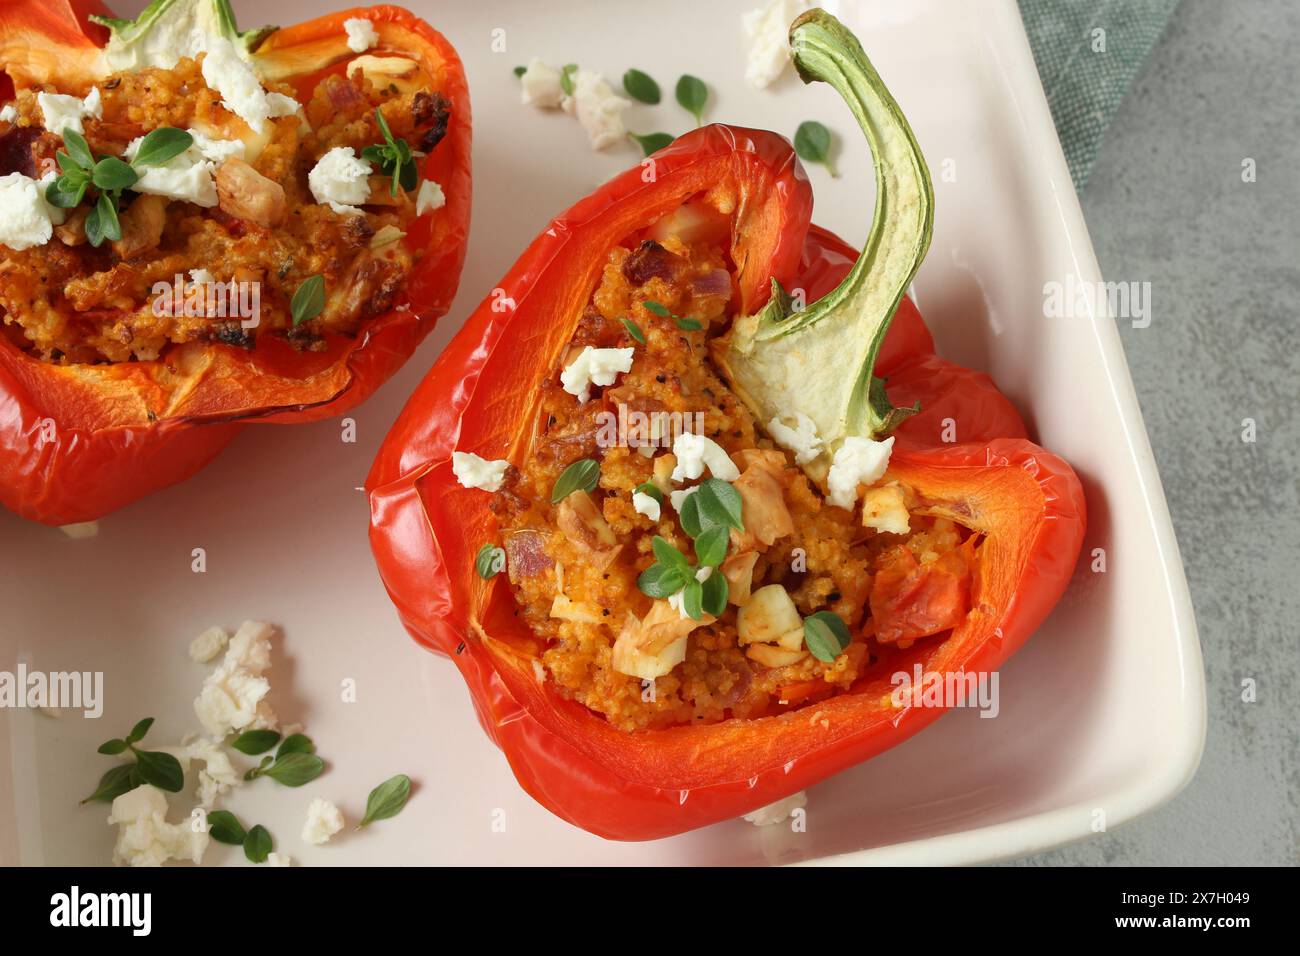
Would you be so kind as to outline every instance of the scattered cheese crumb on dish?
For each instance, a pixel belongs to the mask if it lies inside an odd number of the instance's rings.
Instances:
[[[194,638],[189,647],[189,656],[197,663],[208,663],[225,650],[229,641],[229,636],[225,629],[219,626],[211,626]]]
[[[159,866],[169,860],[187,860],[196,864],[200,862],[211,838],[206,830],[196,831],[189,820],[175,824],[166,822],[168,807],[164,792],[152,785],[144,784],[116,798],[112,803],[108,823],[120,826],[112,858],[116,865]]]
[[[373,24],[369,19],[361,18],[348,18],[343,24],[347,37],[347,44],[350,50],[356,53],[363,53],[379,43],[380,38]]]
[[[99,525],[97,521],[90,521],[59,526],[61,531],[70,538],[76,540],[91,538],[97,536],[99,532]]]
[[[572,95],[563,98],[561,106],[564,111],[576,117],[588,135],[592,150],[602,150],[626,139],[626,130],[622,117],[623,112],[631,105],[631,101],[616,94],[600,73],[579,68],[572,76]]]
[[[764,6],[744,14],[742,18],[743,29],[748,43],[745,77],[747,81],[757,89],[764,89],[781,76],[791,62],[789,43],[789,32],[792,21],[808,9],[809,4],[803,0],[770,0]]]
[[[310,844],[321,845],[329,841],[331,837],[343,829],[345,821],[341,812],[335,804],[322,798],[315,798],[308,806],[306,819],[302,831],[302,839]]]
[[[228,754],[221,746],[221,741],[198,738],[185,747],[184,754],[188,759],[203,762],[204,768],[198,772],[198,788],[196,792],[200,806],[206,809],[212,808],[218,798],[242,783],[242,775],[236,770]]]
[[[835,453],[827,479],[828,493],[827,499],[831,504],[851,511],[857,500],[859,486],[863,484],[871,485],[882,477],[887,469],[894,441],[892,436],[880,442],[861,437],[849,436]]]
[[[580,354],[561,373],[560,379],[563,389],[584,403],[590,399],[590,385],[608,386],[614,383],[618,374],[630,372],[635,348],[595,348],[587,345]]]
[[[509,464],[507,460],[487,460],[473,453],[453,452],[453,474],[462,486],[469,489],[480,489],[492,492],[499,490]]]
[[[431,211],[441,208],[445,205],[445,196],[441,187],[436,181],[426,179],[422,181],[416,196],[416,211],[417,217]]]
[[[768,430],[776,444],[794,453],[796,463],[802,465],[814,460],[820,454],[822,447],[822,439],[817,435],[816,425],[809,417],[799,411],[795,413],[796,424],[793,428],[783,423],[779,417],[774,417],[768,424]]]
[[[336,212],[342,214],[361,214],[358,206],[366,201],[370,193],[369,180],[371,168],[369,163],[357,157],[352,147],[333,147],[320,159],[309,173],[308,180],[310,191],[318,203],[327,204]]]
[[[560,107],[564,96],[561,81],[561,71],[544,63],[539,57],[533,57],[520,78],[521,90],[521,102],[525,105],[530,105],[542,108],[554,109]]]
[[[677,461],[671,475],[672,482],[700,479],[706,466],[713,477],[730,482],[740,477],[740,471],[723,448],[709,437],[687,432],[675,436],[672,451]]]
[[[744,815],[743,819],[756,826],[767,826],[781,823],[790,818],[795,811],[805,808],[807,803],[806,792],[800,791],[784,799]]]
[[[269,682],[263,675],[270,666],[270,637],[273,630],[269,623],[246,621],[230,640],[224,660],[206,679],[199,696],[194,702],[194,710],[210,736],[221,738],[243,729],[273,729],[277,723],[275,715],[264,698],[269,691]]]
[[[290,867],[293,863],[292,858],[286,855],[275,852],[270,852],[267,857],[266,864],[271,867]]]

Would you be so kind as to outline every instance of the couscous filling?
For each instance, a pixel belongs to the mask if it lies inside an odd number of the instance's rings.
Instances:
[[[306,94],[287,83],[263,84],[273,112],[254,128],[205,80],[204,53],[165,69],[154,67],[112,74],[88,90],[24,90],[0,112],[0,178],[14,223],[23,211],[47,232],[34,238],[17,225],[0,240],[0,326],[13,344],[46,361],[68,364],[158,359],[172,346],[200,340],[250,348],[258,335],[282,335],[298,348],[320,350],[327,334],[354,335],[367,319],[391,308],[419,253],[402,241],[407,227],[437,186],[408,181],[395,190],[381,163],[361,163],[365,150],[400,140],[413,161],[435,148],[447,130],[448,106],[419,65],[408,59],[367,57],[361,65],[327,70]],[[56,112],[79,127],[91,159],[130,162],[146,134],[165,128],[190,134],[194,146],[156,170],[137,164],[138,183],[116,190],[99,190],[97,178],[73,207],[16,210],[21,199],[34,208],[79,152],[60,129],[47,128]],[[99,193],[115,195],[120,236],[103,236]],[[352,194],[345,204],[320,194],[342,182]],[[294,308],[294,297],[310,281],[309,290]],[[338,169],[353,176],[351,183],[338,179]]]
[[[570,344],[541,391],[536,431],[522,466],[508,468],[492,503],[503,535],[507,571],[522,618],[546,643],[538,675],[625,731],[762,716],[810,704],[851,688],[884,653],[948,631],[965,617],[980,540],[949,520],[916,514],[911,490],[886,478],[858,488],[851,507],[832,506],[824,489],[796,464],[794,451],[778,446],[719,374],[711,357],[735,316],[734,267],[726,253],[725,227],[701,239],[699,206],[691,206],[689,241],[661,225],[612,249]],[[706,542],[704,508],[688,499],[716,481],[716,498],[740,503],[740,521]],[[664,579],[686,584],[665,597]],[[693,603],[689,579],[701,582]]]

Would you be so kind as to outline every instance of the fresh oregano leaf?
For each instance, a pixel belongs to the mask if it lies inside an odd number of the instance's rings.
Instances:
[[[804,620],[804,631],[805,645],[815,658],[824,662],[832,662],[846,649],[851,640],[847,626],[839,616],[829,611],[818,611]]]
[[[581,459],[571,464],[561,473],[552,490],[551,502],[557,504],[576,491],[591,492],[597,485],[600,473],[598,462],[592,459]]]
[[[670,134],[661,132],[645,134],[638,134],[629,132],[629,136],[638,143],[647,157],[671,144],[676,138]]]
[[[186,131],[170,127],[161,127],[150,132],[144,137],[131,164],[137,167],[161,166],[182,153],[193,144],[193,136]]]
[[[135,764],[122,764],[107,771],[101,778],[94,792],[86,798],[81,801],[83,805],[88,802],[101,802],[110,803],[119,796],[136,788],[140,783]]]
[[[364,827],[375,821],[394,817],[403,809],[409,797],[412,780],[406,775],[398,774],[385,781],[372,790],[369,794],[365,813],[357,829]]]
[[[323,312],[326,302],[326,289],[324,277],[318,274],[309,277],[301,283],[291,299],[290,308],[294,328],[315,318]]]
[[[263,825],[255,825],[247,833],[243,843],[243,847],[246,858],[251,862],[257,864],[265,862],[274,847],[271,836]]]
[[[228,811],[220,810],[207,811],[206,818],[209,835],[218,842],[229,845],[243,846],[248,835],[243,826],[233,814]]]
[[[184,780],[183,770],[177,758],[165,752],[135,751],[137,767],[141,781],[165,791],[175,793],[182,789]]]
[[[833,178],[838,174],[829,157],[833,140],[828,129],[818,121],[804,121],[797,129],[794,140],[794,145],[797,155],[806,162],[823,164]]]
[[[242,753],[249,755],[258,755],[269,751],[280,740],[280,735],[277,731],[265,729],[256,729],[242,732],[231,744],[232,747]]]
[[[695,117],[697,127],[702,121],[702,114],[708,99],[708,90],[703,81],[694,76],[688,74],[680,77],[675,90],[677,102]]]
[[[624,74],[622,80],[624,89],[633,99],[646,104],[655,105],[659,103],[661,99],[660,87],[655,80],[643,71],[635,69],[629,69]]]
[[[475,561],[475,570],[479,577],[485,580],[489,580],[505,569],[506,555],[504,549],[499,546],[489,543],[482,546],[478,552]]]
[[[263,775],[270,777],[285,786],[299,787],[315,779],[323,772],[324,762],[318,755],[304,753],[291,753],[276,758],[273,764],[263,771]]]

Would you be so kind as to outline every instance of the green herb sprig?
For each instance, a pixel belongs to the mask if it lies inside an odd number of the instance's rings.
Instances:
[[[256,825],[247,830],[232,812],[221,810],[213,810],[206,814],[209,836],[218,842],[229,845],[241,846],[247,859],[254,864],[260,864],[266,861],[273,849],[273,840],[268,830],[263,825]]]
[[[671,144],[676,138],[670,134],[661,132],[645,134],[638,134],[629,132],[628,136],[638,143],[647,157]]]
[[[294,734],[284,740],[274,756],[266,755],[257,767],[247,771],[244,777],[245,781],[251,781],[261,776],[266,776],[285,786],[299,787],[317,778],[324,771],[324,762],[315,752],[314,743],[304,734]]]
[[[797,155],[806,162],[823,164],[833,178],[838,178],[838,173],[830,158],[832,139],[830,131],[818,121],[804,121],[797,129],[794,139],[794,145]]]
[[[500,546],[489,543],[483,545],[476,554],[475,565],[476,572],[483,580],[489,580],[505,569],[506,553]]]
[[[396,197],[399,188],[409,192],[414,190],[418,184],[418,172],[414,155],[410,147],[404,139],[394,137],[380,110],[376,108],[374,112],[376,120],[385,142],[368,146],[363,149],[361,158],[379,167],[382,173],[391,177],[390,195]]]
[[[45,200],[58,209],[77,208],[90,194],[91,208],[84,225],[86,236],[92,247],[98,248],[104,240],[119,241],[122,237],[119,210],[122,192],[136,185],[140,178],[140,169],[164,164],[190,147],[194,141],[191,133],[171,127],[161,127],[152,131],[143,138],[134,158],[130,163],[114,156],[94,155],[83,135],[65,126],[63,137],[66,149],[55,153],[61,175],[46,187]]]
[[[183,771],[177,758],[168,753],[145,751],[136,747],[154,723],[154,718],[150,717],[138,721],[127,736],[120,738],[113,738],[99,746],[97,753],[114,756],[129,752],[135,758],[132,763],[119,765],[103,775],[95,791],[81,802],[111,802],[118,797],[144,784],[149,784],[168,792],[179,792],[183,785]]]
[[[702,323],[696,319],[677,315],[659,302],[651,300],[647,300],[642,303],[646,310],[659,317],[673,319],[677,327],[684,331],[697,331],[703,328]]]
[[[678,103],[695,117],[697,127],[702,124],[702,115],[708,99],[708,88],[701,79],[688,74],[680,77],[675,89],[675,95]]]
[[[554,485],[551,496],[552,503],[557,504],[573,493],[579,491],[589,493],[595,489],[598,483],[600,474],[599,463],[592,459],[580,459],[567,467],[561,474]]]
[[[630,337],[640,344],[646,344],[646,338],[644,333],[636,323],[627,318],[622,318],[620,321]]]
[[[411,789],[411,781],[408,775],[398,774],[385,781],[372,790],[369,795],[364,816],[355,829],[359,830],[373,822],[393,817],[400,813],[408,801]]]
[[[814,658],[824,662],[832,662],[850,645],[851,639],[846,623],[836,614],[829,611],[819,611],[804,619],[804,643]]]
[[[318,274],[307,278],[299,285],[290,302],[290,309],[293,326],[296,327],[319,316],[324,310],[326,303],[326,284],[323,276]]]
[[[651,105],[657,105],[661,100],[661,92],[658,83],[649,75],[639,69],[629,69],[624,74],[622,80],[623,86],[628,95],[639,102]]]

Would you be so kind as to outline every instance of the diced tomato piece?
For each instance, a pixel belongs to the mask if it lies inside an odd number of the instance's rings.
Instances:
[[[962,622],[969,610],[973,551],[973,539],[965,545],[943,554],[929,564],[920,564],[908,548],[900,545],[882,554],[878,560],[869,602],[875,626],[875,637],[880,642],[889,643],[926,637],[953,628]]]

